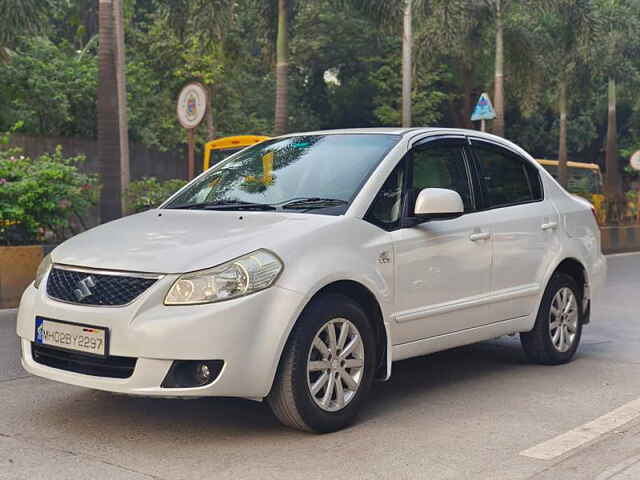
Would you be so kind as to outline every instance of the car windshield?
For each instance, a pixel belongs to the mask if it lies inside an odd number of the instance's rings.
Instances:
[[[203,175],[183,188],[164,208],[236,209],[275,210],[266,206],[302,211],[316,210],[320,213],[342,214],[363,184],[383,158],[398,141],[400,136],[383,134],[330,134],[286,137],[263,142],[241,152],[216,165]]]

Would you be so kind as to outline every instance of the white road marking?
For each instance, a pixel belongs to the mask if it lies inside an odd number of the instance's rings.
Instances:
[[[631,256],[640,255],[640,252],[629,252],[625,253],[611,254],[604,255],[608,258],[622,257]]]
[[[542,443],[520,452],[520,455],[541,460],[550,460],[565,454],[570,451],[587,444],[593,442],[603,435],[639,417],[640,417],[640,399],[636,399],[594,420]]]
[[[637,473],[638,471],[636,466],[640,461],[640,456],[634,456],[612,467],[610,467],[597,476],[595,480],[612,480],[614,477],[621,480],[625,478],[630,479],[637,478]]]

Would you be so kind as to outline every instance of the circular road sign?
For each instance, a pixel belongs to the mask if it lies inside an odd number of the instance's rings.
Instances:
[[[637,151],[631,156],[630,161],[630,166],[634,169],[640,171],[640,150],[638,151]]]
[[[179,94],[177,105],[177,114],[180,124],[187,129],[192,129],[198,126],[204,117],[207,106],[207,92],[203,85],[197,82],[193,82],[186,85]]]

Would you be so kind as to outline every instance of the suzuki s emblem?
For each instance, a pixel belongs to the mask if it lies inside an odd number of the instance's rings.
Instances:
[[[78,301],[81,301],[94,293],[89,289],[95,286],[95,282],[93,276],[89,276],[77,282],[77,288],[73,292]]]

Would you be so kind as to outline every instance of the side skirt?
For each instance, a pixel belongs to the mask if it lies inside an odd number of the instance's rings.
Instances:
[[[395,345],[392,348],[392,360],[395,361],[428,354],[452,348],[470,344],[502,336],[531,330],[531,316],[527,315],[513,319],[493,323],[456,332],[411,342]]]

